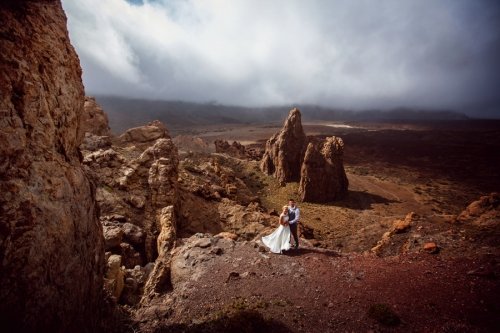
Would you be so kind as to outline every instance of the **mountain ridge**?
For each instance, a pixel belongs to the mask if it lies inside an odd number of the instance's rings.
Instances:
[[[263,107],[250,107],[234,106],[212,103],[201,103],[181,101],[153,100],[96,95],[96,99],[103,107],[110,119],[110,125],[113,131],[119,133],[129,128],[157,119],[168,125],[170,128],[187,127],[195,125],[270,123],[284,121],[283,115],[292,107],[290,105]],[[455,111],[442,109],[421,109],[402,107],[386,109],[352,110],[307,104],[294,104],[293,106],[302,109],[304,121],[358,121],[403,120],[466,120],[470,119],[466,114]]]

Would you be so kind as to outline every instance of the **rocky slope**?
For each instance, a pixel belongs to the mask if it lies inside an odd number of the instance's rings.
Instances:
[[[81,166],[78,148],[83,138],[80,121],[84,106],[84,91],[79,60],[69,40],[66,28],[66,19],[59,0],[48,1],[4,1],[0,3],[0,109],[0,192],[0,287],[0,326],[7,331],[60,332],[96,331],[101,306],[104,264],[104,244],[95,201],[94,188]]]

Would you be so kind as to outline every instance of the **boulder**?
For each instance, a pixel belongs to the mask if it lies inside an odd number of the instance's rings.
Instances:
[[[315,141],[308,144],[301,170],[301,177],[299,187],[299,194],[302,201],[323,203],[341,199],[347,195],[348,191],[348,180],[344,169],[343,160],[343,152],[344,144],[341,138],[333,136],[329,137],[322,141]]]
[[[123,235],[123,231],[121,227],[116,225],[104,225],[103,227],[105,243],[105,249],[108,250],[119,246],[122,240]]]
[[[429,253],[434,254],[438,253],[439,252],[439,248],[435,242],[428,242],[423,245],[423,250]]]
[[[169,135],[167,129],[164,124],[157,120],[151,122],[144,126],[137,127],[129,129],[118,138],[123,142],[133,142],[140,143],[151,142],[161,138],[169,138]]]
[[[60,2],[56,0],[36,1],[19,0],[0,2],[0,169],[0,326],[3,332],[93,332],[98,330],[103,299],[104,243],[93,186],[81,164],[78,147],[82,141],[83,133],[80,122],[84,107],[84,91],[79,60],[70,42],[66,26],[66,18]]]
[[[290,111],[282,129],[267,141],[265,151],[260,166],[261,170],[265,173],[273,176],[279,180],[282,184],[288,182],[299,181],[301,176],[301,167],[307,145],[307,138],[303,130],[301,122],[301,113],[296,107]]]
[[[131,223],[125,223],[122,225],[122,229],[126,240],[131,243],[135,245],[143,245],[145,240],[145,234],[142,229],[138,226]]]

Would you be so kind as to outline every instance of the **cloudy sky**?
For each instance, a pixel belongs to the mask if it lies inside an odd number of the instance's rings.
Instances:
[[[87,93],[201,102],[214,101],[226,104],[255,106],[294,103],[311,103],[329,106],[356,108],[411,106],[439,108],[452,108],[469,111],[500,112],[500,3],[495,0],[205,0],[63,0],[71,39],[81,59]]]

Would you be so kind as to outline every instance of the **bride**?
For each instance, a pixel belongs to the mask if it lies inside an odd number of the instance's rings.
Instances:
[[[265,245],[270,248],[270,251],[274,253],[282,253],[282,251],[290,250],[290,228],[288,224],[288,206],[285,205],[282,212],[279,217],[279,221],[280,225],[274,232],[267,236],[262,237],[262,240]]]

